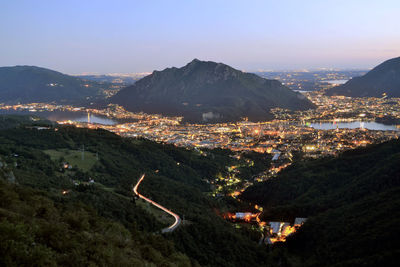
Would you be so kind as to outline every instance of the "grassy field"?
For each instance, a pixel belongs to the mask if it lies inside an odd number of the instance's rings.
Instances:
[[[85,152],[83,161],[82,158],[82,152],[78,150],[61,149],[44,150],[44,152],[50,156],[52,160],[57,161],[62,157],[63,157],[65,161],[72,165],[73,167],[75,166],[85,171],[89,171],[94,165],[97,161],[96,154],[91,152]],[[141,199],[136,200],[136,205],[140,206],[148,212],[155,216],[157,220],[163,223],[167,224],[171,224],[174,222],[174,218],[163,211],[157,208]],[[101,184],[95,183],[100,186],[105,190],[114,193],[121,197],[127,198],[119,194],[115,193],[113,188],[107,187]]]
[[[52,160],[60,160],[58,159],[62,157],[66,160],[65,161],[72,165],[73,167],[76,166],[81,169],[85,171],[89,171],[97,161],[96,154],[91,152],[86,152],[85,150],[84,157],[83,161],[82,159],[82,152],[78,150],[60,149],[56,149],[58,150],[44,150],[44,152],[50,156]]]

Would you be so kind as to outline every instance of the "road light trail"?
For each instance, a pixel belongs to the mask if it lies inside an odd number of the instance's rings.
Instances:
[[[143,174],[137,183],[133,188],[133,192],[142,199],[148,202],[167,213],[175,218],[175,222],[170,226],[166,228],[162,229],[162,233],[169,232],[171,232],[177,228],[181,222],[181,220],[179,216],[161,205],[144,196],[139,193],[138,192],[137,190],[140,184],[144,178],[145,176],[145,174]]]

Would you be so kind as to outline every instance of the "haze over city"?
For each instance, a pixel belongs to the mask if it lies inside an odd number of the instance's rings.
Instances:
[[[248,71],[317,68],[365,69],[373,67],[386,59],[400,55],[400,37],[398,29],[399,22],[400,2],[395,0],[370,1],[356,0],[319,1],[315,0],[292,1],[222,1],[103,1],[1,1],[0,6],[0,61],[3,66],[22,65],[35,65],[53,69],[70,74],[86,72],[109,73],[149,72],[173,66],[182,66],[194,58],[223,62],[239,69]]]

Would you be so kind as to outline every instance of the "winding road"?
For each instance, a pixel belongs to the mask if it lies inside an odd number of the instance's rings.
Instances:
[[[176,214],[159,204],[144,196],[139,193],[138,192],[137,190],[140,184],[143,180],[145,176],[145,174],[143,174],[140,178],[137,183],[133,188],[133,192],[140,198],[148,202],[167,213],[175,218],[175,222],[171,225],[168,227],[161,230],[162,233],[172,232],[173,231],[180,225],[181,221],[180,217]]]

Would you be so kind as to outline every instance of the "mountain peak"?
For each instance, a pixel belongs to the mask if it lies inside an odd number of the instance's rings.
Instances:
[[[223,65],[228,66],[226,65],[221,63],[213,62],[215,61],[200,60],[196,58],[195,58],[186,65],[207,65],[205,64],[212,65]]]
[[[241,120],[244,116],[253,121],[263,121],[272,119],[271,108],[280,107],[295,110],[302,110],[315,107],[311,102],[275,80],[268,80],[251,73],[244,73],[227,65],[210,61],[202,61],[194,59],[182,68],[168,68],[162,71],[156,72],[138,81],[133,85],[122,90],[109,100],[113,103],[119,104],[132,111],[143,111],[147,113],[160,113],[164,115],[183,116],[185,121],[196,122],[228,122]]]
[[[203,61],[202,61],[196,58],[193,59],[193,60],[186,64],[186,66],[192,66],[197,65],[205,62]]]
[[[196,58],[195,58],[189,63],[195,63],[202,62],[202,61]]]

